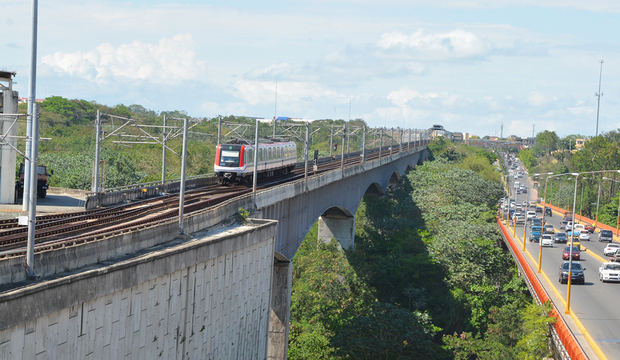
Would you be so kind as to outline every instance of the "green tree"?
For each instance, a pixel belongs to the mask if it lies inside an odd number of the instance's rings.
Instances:
[[[549,154],[554,151],[558,149],[559,138],[555,132],[546,130],[541,132],[536,135],[536,139],[535,152],[538,154]]]

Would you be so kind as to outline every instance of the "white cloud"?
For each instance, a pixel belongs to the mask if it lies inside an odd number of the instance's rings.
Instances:
[[[479,56],[487,54],[489,50],[488,44],[473,33],[459,29],[444,33],[435,33],[427,34],[421,29],[409,35],[398,32],[392,32],[383,34],[377,44],[381,48],[385,50],[394,49],[411,50],[415,52],[431,58],[463,58]]]
[[[100,82],[115,80],[137,80],[158,83],[176,83],[186,80],[194,80],[204,69],[204,63],[197,59],[193,47],[194,43],[190,34],[182,34],[169,38],[161,38],[157,44],[152,44],[136,41],[115,47],[107,43],[103,43],[92,50],[84,52],[58,52],[42,57],[42,63],[57,72],[68,74],[89,80]]]
[[[341,102],[347,97],[335,91],[326,89],[316,83],[308,82],[285,81],[283,82],[278,82],[277,89],[278,103],[289,103],[310,102],[317,101],[328,98],[334,99],[334,102]],[[235,85],[235,95],[252,105],[263,104],[270,104],[274,102],[275,92],[275,82],[269,81],[240,80]]]

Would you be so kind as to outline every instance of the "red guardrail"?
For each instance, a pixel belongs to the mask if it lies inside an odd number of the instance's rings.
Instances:
[[[555,305],[551,302],[553,307],[550,316],[554,317],[556,321],[553,325],[564,347],[572,360],[587,360],[587,357],[579,344],[559,313]],[[504,235],[527,277],[541,303],[544,303],[550,300],[546,291],[527,262],[523,254],[506,228],[499,218],[496,219]]]
[[[610,230],[616,235],[620,236],[620,232],[615,228],[611,226],[598,222],[597,221],[596,226],[597,228],[606,230]],[[576,219],[589,224],[594,224],[596,221],[592,219],[580,215],[576,213],[575,216]],[[568,210],[543,202],[539,203],[543,206],[549,207],[554,210],[559,211],[557,212],[563,213],[570,210]]]

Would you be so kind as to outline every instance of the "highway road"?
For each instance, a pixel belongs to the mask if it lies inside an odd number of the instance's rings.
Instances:
[[[608,243],[598,241],[599,235],[598,231],[591,235],[591,241],[581,241],[582,248],[587,250],[581,252],[581,263],[585,269],[585,285],[571,284],[571,309],[589,334],[596,344],[593,348],[599,347],[608,359],[620,358],[620,307],[617,302],[620,297],[620,283],[603,283],[599,281],[598,267],[608,259],[603,254],[603,250]],[[544,286],[553,298],[553,293],[565,303],[555,303],[558,310],[563,313],[567,296],[567,285],[558,283],[559,269],[564,260],[562,260],[562,249],[567,245],[555,243],[553,247],[542,247],[542,271],[550,281],[542,280]],[[533,187],[530,179],[524,177],[515,180],[527,186],[529,190],[526,194],[515,195],[515,201],[536,200],[537,192]],[[554,211],[552,217],[545,216],[545,222],[554,226],[556,232],[565,231],[560,229],[563,214]],[[540,246],[538,242],[530,242],[527,233],[526,249],[532,256],[533,260],[537,265]],[[516,234],[521,241],[523,240],[523,226],[517,226]],[[515,179],[511,177],[509,186],[513,187]],[[529,221],[527,230],[529,233]],[[533,270],[537,270],[535,265]],[[510,189],[514,192],[514,188]]]

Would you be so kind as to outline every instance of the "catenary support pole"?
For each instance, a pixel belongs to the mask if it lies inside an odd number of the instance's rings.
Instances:
[[[35,103],[33,107],[32,142],[32,152],[30,164],[30,179],[32,186],[30,187],[29,198],[28,221],[28,240],[27,245],[26,268],[27,275],[30,279],[35,277],[34,266],[34,246],[35,242],[36,220],[37,179],[38,149],[39,127],[39,105]]]
[[[348,154],[350,151],[349,152],[350,134],[350,124],[348,121],[346,124],[347,131],[345,132],[346,134],[346,153]]]
[[[362,165],[365,165],[366,153],[366,143],[365,145],[366,137],[366,126],[364,125],[362,125],[362,132],[361,151],[361,161]]]
[[[221,134],[222,120],[221,116],[218,116],[218,120],[217,137],[217,145],[220,145],[221,143]]]
[[[330,128],[329,149],[330,152],[329,153],[330,159],[333,155],[333,121]]]
[[[166,140],[167,130],[166,132],[167,118],[165,113],[163,116],[163,122],[162,143],[162,185],[165,184],[166,178],[166,157],[167,153],[166,144]]]
[[[258,173],[257,169],[258,167],[259,145],[259,122],[257,118],[255,126],[255,141],[254,152],[253,175],[252,179],[253,183],[252,192],[253,199],[253,203],[255,208],[257,207],[256,200],[256,195],[257,181]]]
[[[383,134],[383,128],[380,128],[380,132],[379,147],[379,160],[381,164],[382,149],[383,141],[382,142]]]
[[[179,197],[179,233],[184,234],[183,222],[184,212],[184,202],[186,183],[185,185],[186,175],[187,152],[188,132],[188,120],[186,117],[184,120],[182,154],[181,179]]]
[[[100,177],[100,171],[99,167],[100,163],[100,158],[101,124],[101,115],[100,110],[97,110],[96,121],[95,125],[96,129],[95,134],[96,138],[95,149],[95,158],[93,174],[92,189],[91,189],[93,193],[98,193],[100,188],[100,183],[99,185]]]
[[[342,143],[341,152],[341,169],[344,169],[344,157],[345,141],[347,129],[346,124],[344,124],[343,127]]]
[[[30,172],[31,166],[28,159],[32,159],[32,129],[34,113],[34,105],[36,101],[36,76],[37,54],[37,38],[38,16],[38,0],[33,0],[32,5],[32,23],[31,46],[30,71],[28,104],[27,115],[26,142],[26,147],[24,169],[24,184],[22,202],[22,210],[27,211],[29,206],[30,180],[31,179]]]
[[[307,186],[308,163],[309,140],[309,130],[310,126],[309,122],[306,122],[305,129],[305,139],[303,152],[304,164],[304,185]]]

